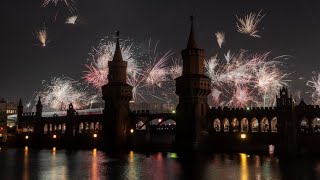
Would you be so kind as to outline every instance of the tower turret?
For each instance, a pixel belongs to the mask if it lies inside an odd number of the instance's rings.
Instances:
[[[105,101],[104,116],[103,127],[103,131],[104,141],[106,145],[106,148],[121,148],[128,145],[127,139],[131,128],[133,128],[130,123],[129,116],[130,110],[129,106],[129,102],[132,98],[132,87],[126,83],[127,77],[127,62],[123,60],[119,40],[119,31],[117,31],[117,38],[115,51],[114,55],[113,60],[108,62],[109,67],[108,84],[104,85],[102,89],[103,100]]]
[[[19,103],[17,107],[17,119],[18,121],[21,120],[23,112],[23,107],[21,98],[20,97]]]
[[[41,98],[40,95],[36,106],[36,117],[41,117],[42,115],[43,106],[41,102]]]
[[[177,121],[177,128],[176,139],[178,147],[185,149],[190,149],[198,148],[206,138],[207,130],[207,123],[206,116],[209,109],[207,101],[207,97],[210,93],[211,87],[211,79],[204,75],[204,50],[199,48],[198,47],[196,42],[193,24],[193,17],[191,17],[191,27],[187,45],[187,48],[181,51],[183,62],[183,71],[182,75],[176,79],[176,93],[179,97],[179,103],[176,109]]]

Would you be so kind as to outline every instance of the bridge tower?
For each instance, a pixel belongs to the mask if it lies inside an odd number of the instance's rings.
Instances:
[[[19,103],[17,107],[17,117],[18,123],[20,119],[21,120],[23,113],[23,107],[21,98],[20,97]]]
[[[203,144],[207,136],[207,122],[206,118],[209,107],[207,101],[207,97],[210,93],[211,87],[211,79],[204,75],[205,66],[204,68],[204,50],[199,48],[198,47],[196,42],[193,24],[193,18],[191,15],[191,28],[186,50],[185,48],[181,53],[183,60],[183,72],[181,76],[176,79],[176,93],[179,97],[179,103],[176,109],[177,130],[176,135],[176,143],[177,147],[182,148],[188,150],[192,149],[196,149]]]
[[[124,147],[128,145],[127,139],[130,132],[130,128],[129,113],[130,113],[129,102],[132,98],[132,87],[127,84],[127,62],[123,60],[120,46],[119,41],[119,31],[117,31],[117,35],[116,46],[114,55],[113,60],[108,62],[109,70],[108,79],[108,83],[102,87],[102,97],[105,102],[103,127],[102,129],[103,133],[104,143],[107,149],[120,148]]]
[[[36,106],[36,116],[37,118],[41,118],[43,109],[43,106],[41,102],[41,98],[40,95]]]
[[[278,113],[278,123],[277,121],[278,126],[277,127],[279,135],[280,141],[280,153],[285,154],[293,154],[297,153],[298,148],[297,147],[297,123],[295,110],[292,95],[289,96],[287,87],[283,87],[280,91],[280,96],[276,97]]]
[[[41,102],[41,99],[40,96],[36,105],[36,113],[34,125],[34,133],[37,134],[43,134],[44,129],[43,128],[43,123],[41,119],[42,115],[43,106]]]

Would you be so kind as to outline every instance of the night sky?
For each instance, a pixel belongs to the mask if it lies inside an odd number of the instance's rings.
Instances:
[[[178,54],[181,50],[185,48],[190,25],[189,17],[194,11],[195,19],[195,28],[199,46],[205,50],[208,57],[220,51],[214,33],[223,30],[226,34],[226,46],[221,50],[226,52],[230,49],[236,51],[242,48],[255,52],[272,51],[273,57],[285,54],[293,56],[287,62],[286,72],[292,72],[289,90],[294,91],[300,90],[304,92],[309,89],[305,86],[306,80],[313,76],[312,71],[320,72],[320,32],[320,3],[316,0],[293,0],[289,1],[271,0],[257,0],[253,1],[245,0],[222,1],[204,0],[191,1],[179,0],[77,0],[77,6],[79,17],[76,25],[68,25],[64,23],[66,17],[70,16],[70,12],[61,6],[57,8],[51,5],[45,8],[41,8],[42,0],[9,0],[1,3],[0,10],[0,18],[1,26],[0,31],[1,41],[0,55],[1,65],[0,75],[1,79],[0,96],[10,101],[16,101],[21,97],[27,101],[33,96],[34,92],[41,89],[42,80],[50,80],[51,77],[65,75],[77,79],[81,79],[89,53],[93,47],[98,45],[100,39],[114,34],[115,30],[120,30],[122,37],[129,37],[138,41],[143,41],[151,39],[160,41],[159,49],[165,51],[171,49]],[[259,34],[263,37],[255,38],[236,32],[236,15],[243,16],[251,12],[258,12],[262,10],[266,15],[259,25]],[[48,26],[49,38],[53,41],[45,48],[41,47],[33,35],[35,27],[39,27],[44,21]],[[59,9],[56,22],[52,22],[58,9]],[[309,99],[308,94],[302,93],[303,99]],[[301,76],[305,80],[298,80]]]

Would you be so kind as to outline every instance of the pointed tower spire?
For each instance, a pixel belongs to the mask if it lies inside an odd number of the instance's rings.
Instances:
[[[193,21],[194,17],[192,16],[190,16],[191,26],[190,34],[189,37],[187,47],[189,49],[197,49],[198,46],[197,45],[195,38],[193,23]]]
[[[119,31],[116,31],[116,38],[117,38],[115,51],[113,59],[113,61],[123,61],[121,50],[119,42]]]
[[[39,95],[38,103],[36,104],[41,105],[41,97]]]
[[[22,106],[22,102],[21,98],[20,98],[18,106]]]

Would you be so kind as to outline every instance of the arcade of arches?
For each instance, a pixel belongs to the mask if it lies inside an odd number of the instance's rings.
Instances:
[[[261,132],[268,133],[266,132],[276,133],[277,131],[277,118],[275,117],[272,118],[271,121],[265,117],[260,120],[260,121],[256,118],[251,118],[253,119],[249,120],[246,118],[239,120],[236,118],[232,118],[234,119],[230,120],[226,118],[221,121],[220,119],[216,118],[213,122],[213,128],[215,132],[250,132],[254,133],[257,132]],[[319,124],[320,126],[320,122],[319,120]]]

